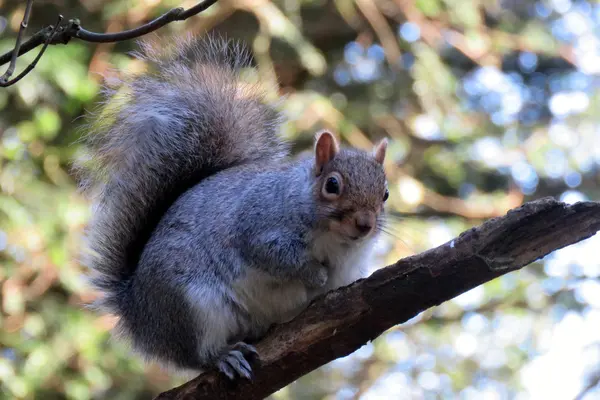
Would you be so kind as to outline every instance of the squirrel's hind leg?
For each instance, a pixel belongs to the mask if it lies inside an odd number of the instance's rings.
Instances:
[[[233,295],[226,290],[219,292],[197,284],[194,290],[190,291],[191,303],[195,311],[198,340],[198,352],[199,358],[202,362],[202,370],[216,369],[231,379],[239,377],[251,379],[252,371],[250,364],[258,355],[256,349],[252,346],[239,340],[247,336],[251,328],[247,315],[234,299]]]

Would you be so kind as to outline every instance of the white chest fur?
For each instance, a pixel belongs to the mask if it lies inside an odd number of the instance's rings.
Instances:
[[[236,302],[250,316],[249,325],[244,327],[244,331],[250,334],[260,335],[273,323],[282,323],[292,318],[308,305],[310,301],[320,294],[349,284],[365,276],[370,266],[374,240],[368,240],[357,243],[348,244],[339,241],[339,237],[328,233],[315,237],[311,250],[316,259],[326,264],[330,270],[328,281],[326,286],[317,290],[309,290],[299,281],[285,282],[273,277],[263,270],[255,268],[249,268],[243,276],[232,284],[232,291],[227,293],[228,300]]]
[[[367,240],[357,243],[345,243],[340,241],[336,234],[329,233],[325,233],[316,238],[313,243],[312,252],[316,259],[327,264],[330,270],[328,283],[323,291],[329,291],[349,284],[361,278],[365,277],[368,271],[369,265],[372,261],[373,247],[374,239]]]

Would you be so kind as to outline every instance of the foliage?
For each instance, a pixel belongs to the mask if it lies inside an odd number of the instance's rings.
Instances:
[[[283,133],[295,141],[297,152],[310,148],[312,132],[325,126],[337,132],[347,144],[367,148],[381,136],[391,137],[389,164],[391,227],[380,246],[381,265],[444,242],[471,226],[528,200],[550,195],[569,202],[600,197],[600,5],[590,1],[559,0],[528,2],[484,0],[376,0],[276,0],[223,0],[199,16],[160,29],[158,35],[200,34],[211,28],[251,44],[259,67],[258,78],[276,82],[287,98],[283,106],[291,121]],[[108,340],[112,320],[82,308],[93,296],[85,286],[85,272],[76,260],[89,210],[77,191],[69,166],[78,151],[84,112],[99,99],[100,75],[113,76],[115,68],[140,69],[125,52],[135,49],[134,42],[92,45],[74,40],[66,46],[51,46],[32,73],[15,86],[0,90],[0,325],[0,398],[145,399],[178,383],[153,366],[145,367],[121,344]],[[319,369],[272,396],[277,399],[480,398],[571,398],[600,377],[600,262],[597,255],[598,236],[563,250],[524,270],[489,283],[425,313],[351,355]],[[35,2],[29,33],[54,22],[57,14],[79,18],[86,29],[102,32],[130,29],[180,4],[176,1]],[[3,1],[0,16],[0,53],[10,50],[25,7],[23,2]],[[35,51],[19,60],[17,72],[33,59]],[[600,390],[590,390],[585,399],[598,398]]]

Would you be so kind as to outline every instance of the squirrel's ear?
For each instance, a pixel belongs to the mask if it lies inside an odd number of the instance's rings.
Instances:
[[[373,155],[375,159],[378,163],[383,164],[385,158],[388,142],[389,141],[385,138],[384,138],[374,147],[373,151]]]
[[[327,131],[323,131],[316,135],[315,153],[316,167],[316,172],[318,176],[320,174],[325,164],[329,162],[336,156],[339,151],[339,146],[333,134]]]

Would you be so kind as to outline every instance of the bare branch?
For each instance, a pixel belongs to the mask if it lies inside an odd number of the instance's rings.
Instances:
[[[470,229],[445,245],[399,261],[395,264],[375,272],[372,276],[318,298],[302,313],[292,321],[274,327],[256,346],[260,354],[260,364],[254,366],[254,377],[252,381],[242,380],[231,383],[216,372],[208,372],[181,386],[159,395],[156,400],[205,399],[262,399],[311,371],[335,359],[350,354],[388,329],[412,318],[428,308],[435,306],[492,279],[521,268],[553,251],[590,237],[600,230],[600,202],[585,202],[569,205],[548,198],[525,204],[502,217],[493,219],[476,228]]]
[[[19,75],[19,79],[6,83],[14,71],[17,57],[22,55],[41,45],[67,44],[73,37],[87,42],[100,43],[123,41],[137,38],[154,31],[174,21],[182,21],[205,10],[219,0],[205,0],[186,10],[180,7],[172,9],[161,16],[137,28],[121,32],[104,34],[89,31],[81,27],[79,19],[72,19],[64,26],[48,26],[39,31],[28,40],[21,44],[22,37],[28,22],[31,11],[33,0],[28,0],[27,6],[14,49],[0,56],[0,66],[10,62],[9,68],[0,81],[2,87],[15,83],[29,72],[35,65],[45,50],[44,47],[34,62],[27,67],[25,75]]]
[[[17,55],[21,46],[21,42],[24,34],[28,26],[30,16],[33,3],[33,0],[28,0],[26,6],[25,12],[19,30],[16,41],[14,50],[11,57],[9,66],[4,75],[0,79],[0,83],[4,84],[4,83],[8,81],[14,72],[16,65]]]
[[[583,400],[586,395],[587,394],[600,384],[600,370],[599,370],[591,377],[590,378],[588,383],[583,389],[575,398],[574,400]]]
[[[6,87],[12,85],[16,83],[29,73],[35,66],[46,50],[49,44],[50,40],[52,36],[57,30],[64,16],[59,15],[58,20],[56,24],[53,28],[42,48],[34,60],[16,77],[10,81],[7,82],[3,80],[4,78],[0,81],[0,87]]]
[[[364,15],[379,38],[380,41],[385,50],[385,55],[390,65],[397,67],[401,61],[401,51],[394,33],[385,18],[381,13],[376,3],[371,0],[357,0],[357,5]]]
[[[88,31],[79,26],[76,35],[77,38],[88,42],[102,43],[122,41],[137,38],[154,31],[171,22],[184,20],[205,10],[219,0],[206,0],[187,10],[180,8],[174,8],[161,16],[146,24],[134,29],[110,34],[102,34]]]

